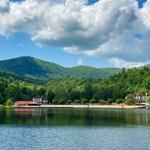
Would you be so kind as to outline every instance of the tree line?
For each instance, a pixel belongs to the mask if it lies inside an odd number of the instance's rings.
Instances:
[[[104,80],[96,79],[80,79],[68,77],[50,80],[45,83],[32,82],[32,81],[21,79],[9,74],[5,73],[0,73],[0,104],[4,104],[8,102],[8,100],[14,102],[18,100],[32,100],[33,97],[42,97],[46,99],[51,103],[56,104],[61,104],[80,103],[84,104],[85,103],[110,103],[115,102],[119,103],[123,102],[125,98],[128,94],[139,93],[150,93],[150,68],[144,68],[138,69],[130,69],[129,70],[123,69],[121,73],[114,75],[109,78]]]

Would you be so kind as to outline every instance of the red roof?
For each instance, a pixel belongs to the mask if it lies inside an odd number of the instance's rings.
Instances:
[[[24,105],[35,104],[31,101],[16,101],[15,104],[18,105]]]

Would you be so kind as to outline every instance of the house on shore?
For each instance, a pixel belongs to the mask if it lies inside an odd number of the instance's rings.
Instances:
[[[146,103],[147,102],[149,97],[150,97],[150,95],[146,93],[137,93],[133,95],[133,98],[136,103]]]
[[[48,100],[44,99],[41,97],[35,97],[31,100],[35,103],[42,104],[48,104]]]
[[[16,106],[40,106],[42,104],[48,104],[48,100],[46,100],[40,97],[35,97],[31,100],[18,100],[13,104]]]
[[[14,105],[17,106],[39,106],[40,104],[32,101],[26,100],[18,100],[20,101],[16,101]]]

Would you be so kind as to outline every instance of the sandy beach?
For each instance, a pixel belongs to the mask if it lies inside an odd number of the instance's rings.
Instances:
[[[41,105],[39,106],[20,106],[18,107],[25,108],[92,108],[107,109],[134,109],[141,108],[145,108],[145,106],[141,105]],[[14,107],[16,107],[15,105]]]

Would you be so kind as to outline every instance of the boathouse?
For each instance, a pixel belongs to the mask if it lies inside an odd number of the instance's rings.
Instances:
[[[32,101],[27,100],[29,101],[25,100],[18,100],[20,101],[16,101],[15,104],[17,106],[38,106],[40,104]]]

